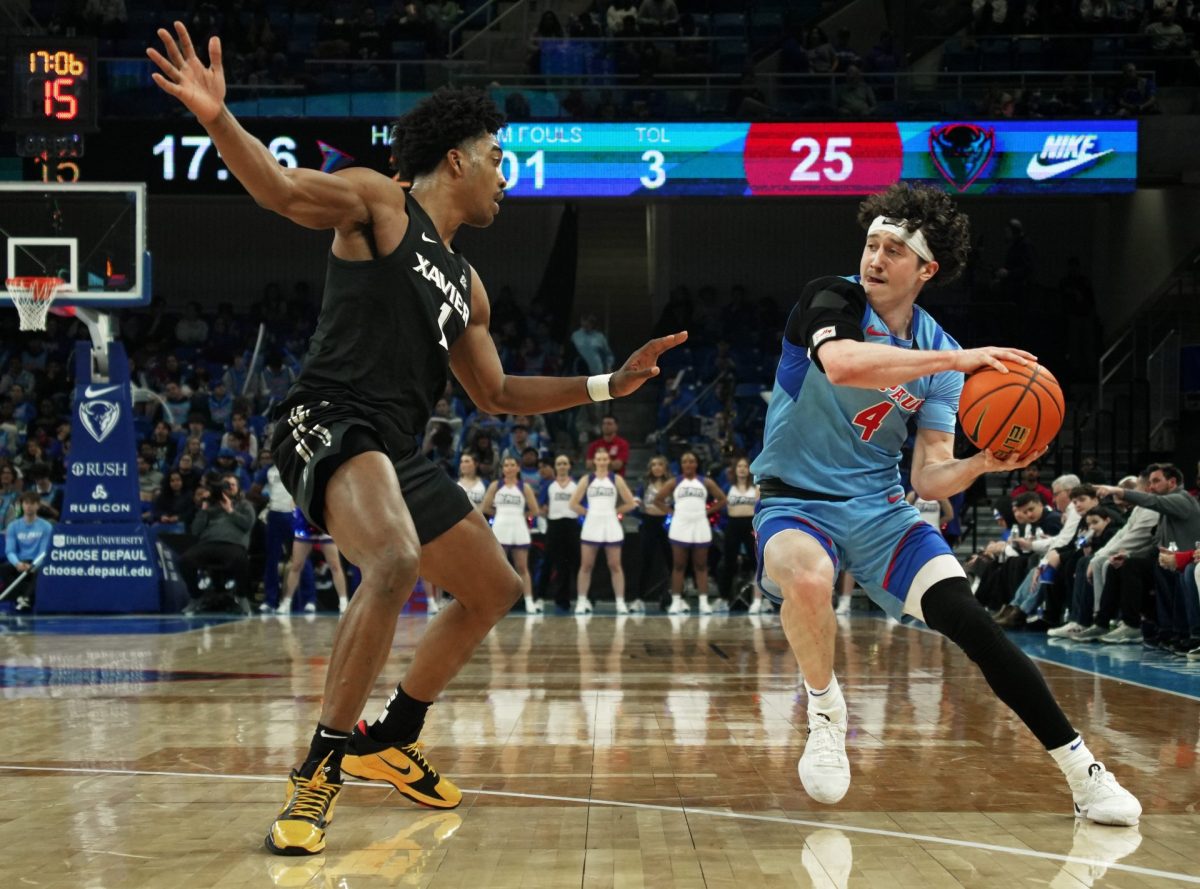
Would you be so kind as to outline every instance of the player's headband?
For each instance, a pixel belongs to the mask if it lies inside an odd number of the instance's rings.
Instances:
[[[880,232],[885,232],[892,235],[903,242],[921,258],[927,262],[933,261],[934,256],[923,233],[920,228],[910,231],[906,226],[906,220],[896,219],[882,216],[878,216],[873,220],[868,229],[868,236]]]

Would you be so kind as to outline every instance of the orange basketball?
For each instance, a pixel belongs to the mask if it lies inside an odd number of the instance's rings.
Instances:
[[[966,379],[960,401],[958,416],[965,433],[974,445],[1002,457],[1013,454],[1019,458],[1044,447],[1055,437],[1062,425],[1065,413],[1065,404],[1061,388],[1053,375],[1044,367],[1038,364],[1021,365],[1004,360],[1010,372],[1006,374],[989,367],[974,372]]]

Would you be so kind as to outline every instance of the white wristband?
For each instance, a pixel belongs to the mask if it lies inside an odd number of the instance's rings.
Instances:
[[[586,384],[587,391],[589,396],[593,402],[597,402],[611,400],[613,397],[610,390],[610,380],[613,373],[596,375],[588,377]]]

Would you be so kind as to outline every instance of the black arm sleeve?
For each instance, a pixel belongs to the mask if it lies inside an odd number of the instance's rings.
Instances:
[[[865,340],[861,325],[867,304],[865,293],[861,285],[836,276],[828,276],[813,280],[807,284],[791,313],[786,326],[785,337],[793,345],[809,349],[814,364],[824,373],[818,354],[820,344],[838,339]]]

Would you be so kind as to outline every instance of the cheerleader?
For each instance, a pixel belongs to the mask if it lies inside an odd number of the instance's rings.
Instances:
[[[667,458],[661,454],[651,458],[638,493],[641,517],[639,540],[639,570],[636,590],[641,599],[649,599],[652,588],[657,590],[662,579],[670,574],[671,553],[665,521],[669,508],[660,508],[655,501],[658,491],[671,480]],[[654,596],[661,597],[657,591]]]
[[[756,559],[756,549],[752,525],[753,517],[760,496],[758,487],[754,483],[748,458],[742,457],[735,464],[733,481],[727,493],[725,539],[724,551],[722,557],[719,590],[731,603],[734,597],[732,584],[740,553],[744,548],[753,563]],[[748,609],[748,614],[759,614],[762,609],[762,593],[756,582],[752,581],[753,597]]]
[[[594,455],[595,473],[580,482],[569,504],[576,513],[585,517],[580,534],[581,542],[580,565],[577,583],[576,615],[590,614],[593,609],[588,597],[593,569],[598,549],[604,548],[613,586],[617,614],[629,614],[629,609],[625,601],[625,585],[621,559],[624,536],[618,513],[635,508],[636,502],[624,479],[610,471],[611,458],[606,450],[600,449]],[[583,499],[586,494],[587,506],[583,507]]]
[[[683,597],[684,578],[690,553],[691,562],[699,595],[699,610],[701,614],[711,614],[713,610],[708,598],[708,551],[713,537],[708,517],[725,508],[727,498],[712,479],[698,475],[698,459],[693,452],[684,452],[680,458],[681,475],[665,484],[656,497],[656,504],[664,509],[672,496],[674,502],[668,538],[671,542],[673,558],[671,582],[672,601],[668,609],[668,614],[686,614],[690,609]]]
[[[570,475],[571,459],[565,454],[558,454],[554,461],[555,477],[547,483],[544,489],[544,503],[541,509],[547,523],[544,563],[539,577],[538,592],[540,599],[545,600],[552,577],[554,585],[553,598],[563,609],[569,606],[571,584],[578,572],[579,552],[579,523],[577,515],[570,505],[578,484]]]
[[[527,614],[542,613],[542,603],[535,601],[532,594],[532,584],[528,564],[529,547],[531,543],[530,521],[538,515],[538,507],[532,487],[520,480],[520,465],[516,459],[510,456],[504,458],[502,464],[502,478],[492,482],[485,494],[481,509],[485,514],[494,515],[492,530],[521,579]]]
[[[345,613],[348,603],[347,584],[338,549],[331,536],[309,523],[299,508],[293,510],[293,543],[285,585],[285,591],[276,613],[286,615],[291,613],[293,597],[299,583],[302,571],[315,545],[320,545],[322,553],[331,572],[332,581],[338,596],[339,613]],[[310,601],[304,609],[308,614],[316,611],[316,603]]]

